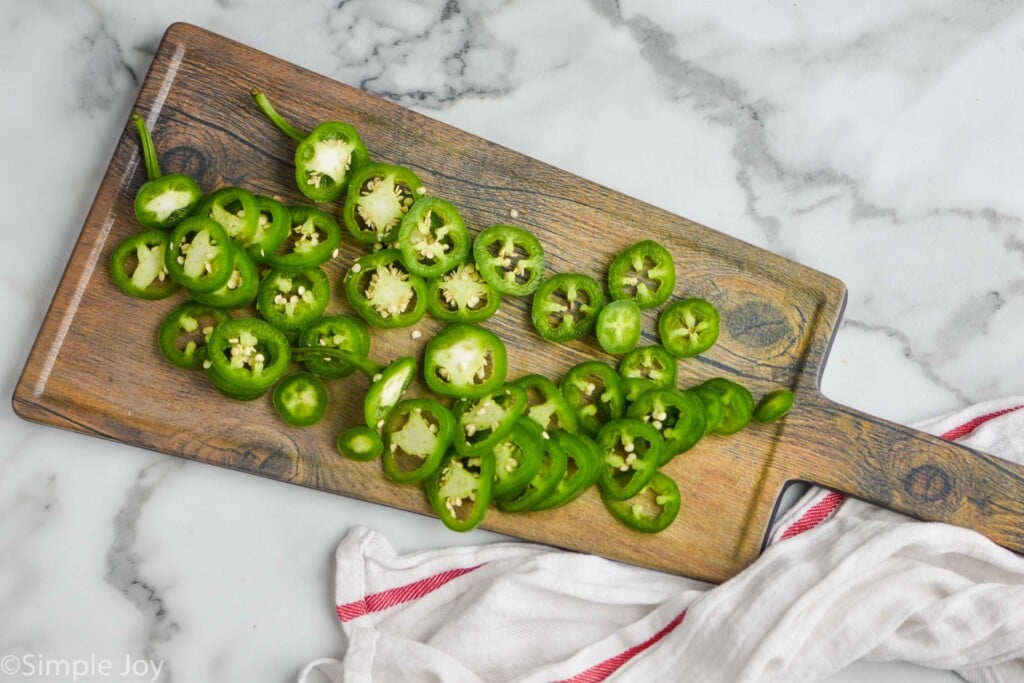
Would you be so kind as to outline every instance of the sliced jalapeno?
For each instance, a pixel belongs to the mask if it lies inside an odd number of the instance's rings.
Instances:
[[[179,283],[170,277],[166,264],[166,255],[169,248],[170,240],[167,234],[158,230],[151,230],[130,236],[120,243],[111,254],[110,265],[110,272],[115,285],[125,293],[136,298],[151,300],[166,298],[180,289]]]
[[[554,440],[541,438],[541,464],[536,475],[532,478],[524,489],[515,496],[496,499],[496,507],[505,512],[521,512],[533,510],[545,500],[555,489],[564,477],[567,467],[567,455],[563,448]],[[530,423],[525,423],[529,428],[539,431],[539,427]]]
[[[232,259],[232,271],[226,283],[221,287],[211,292],[194,291],[190,292],[195,300],[208,305],[223,308],[242,308],[252,303],[256,297],[260,283],[259,275],[255,264],[247,252],[239,246],[231,245],[234,252]]]
[[[248,246],[256,234],[260,213],[259,203],[254,195],[245,189],[237,187],[223,187],[206,196],[195,210],[194,215],[202,216],[211,219],[221,225],[229,236],[242,246]]]
[[[654,382],[645,378],[631,377],[621,378],[622,390],[627,413],[630,406],[642,395],[650,390],[659,387]]]
[[[516,421],[508,435],[494,446],[492,450],[495,460],[495,480],[492,493],[494,499],[518,496],[540,470],[542,445],[533,430],[522,424],[522,420],[527,419],[521,417]]]
[[[158,331],[159,347],[167,360],[178,367],[194,370],[200,369],[207,356],[207,344],[213,331],[218,325],[231,319],[230,313],[220,309],[193,301],[185,301],[175,307],[162,322]]]
[[[625,500],[616,500],[606,495],[602,497],[606,509],[619,521],[631,529],[645,533],[657,533],[667,528],[677,518],[680,508],[680,496],[678,487],[672,479],[663,473],[657,472],[648,484],[641,489],[635,496]]]
[[[139,133],[148,180],[141,187],[135,197],[134,208],[137,219],[145,228],[164,230],[170,229],[190,214],[202,198],[202,192],[197,182],[186,174],[162,174],[154,143],[143,118],[137,114],[133,114],[131,118]]]
[[[544,281],[534,293],[531,316],[535,329],[542,338],[555,342],[563,342],[579,338],[594,330],[599,312],[605,303],[605,296],[599,283],[591,277],[580,274],[567,273],[556,275]]]
[[[723,408],[723,416],[714,429],[715,433],[726,435],[736,433],[745,427],[751,420],[754,408],[754,401],[752,395],[745,387],[725,378],[717,377],[706,381],[697,388],[716,393]]]
[[[207,358],[203,363],[212,382],[222,393],[240,400],[252,400],[261,396],[283,376],[291,360],[291,352],[288,341],[282,332],[265,321],[253,317],[226,321],[216,326],[209,338],[207,349]]]
[[[713,305],[704,299],[690,298],[671,303],[664,309],[659,318],[659,332],[662,344],[673,355],[680,358],[689,358],[704,352],[713,346],[719,335],[719,313]]]
[[[339,435],[336,446],[339,453],[344,457],[358,461],[368,461],[379,457],[383,451],[383,442],[376,429],[363,425],[356,425],[344,431]]]
[[[486,228],[478,234],[473,245],[473,254],[477,268],[484,280],[500,293],[515,296],[524,296],[533,293],[540,285],[544,277],[545,261],[544,252],[540,242],[534,234],[524,229],[512,226],[497,225]]]
[[[512,383],[526,391],[528,405],[526,412],[526,416],[538,424],[543,431],[552,432],[558,430],[563,430],[575,432],[579,429],[576,414],[566,400],[561,391],[555,383],[547,377],[537,374],[530,374],[519,378]]]
[[[566,471],[562,478],[546,497],[534,506],[533,510],[547,510],[566,505],[582,495],[599,479],[602,467],[601,452],[595,442],[586,435],[569,433],[564,431],[556,431],[550,435],[566,454],[567,462]]]
[[[191,291],[211,292],[225,285],[233,272],[232,265],[234,253],[233,244],[222,226],[211,219],[199,216],[193,216],[183,220],[173,229],[165,256],[166,271],[180,284]]]
[[[723,419],[725,410],[721,398],[717,392],[709,388],[698,385],[685,391],[698,397],[701,401],[704,407],[706,415],[706,420],[705,435],[715,431]]]
[[[632,351],[640,339],[642,330],[642,315],[640,307],[633,300],[619,300],[607,304],[599,312],[596,325],[596,334],[599,344],[608,354],[623,354]]]
[[[752,418],[756,421],[761,422],[770,422],[783,418],[790,410],[794,401],[794,396],[793,392],[787,389],[780,389],[768,393],[757,403],[752,414]]]
[[[505,382],[507,367],[507,352],[504,344],[497,335],[481,327],[465,324],[452,324],[433,337],[426,345],[424,360],[424,378],[428,387],[437,394],[459,398],[477,398],[497,391]]]
[[[678,370],[676,358],[661,346],[647,346],[634,349],[621,360],[618,367],[619,374],[624,378],[643,378],[651,381],[658,386],[669,387],[675,386]]]
[[[409,272],[402,261],[401,252],[396,249],[386,249],[362,257],[350,268],[344,280],[347,297],[357,314],[372,326],[380,328],[396,328],[414,324],[422,318],[427,306],[425,281],[421,278]]]
[[[420,193],[421,183],[415,174],[407,168],[378,163],[370,163],[353,172],[347,191],[343,214],[343,221],[350,233],[357,241],[370,244],[391,242],[395,241],[400,223]]]
[[[330,298],[330,283],[325,273],[318,266],[298,273],[273,269],[266,274],[260,284],[257,296],[257,309],[263,318],[289,335],[295,336],[304,328],[319,318],[325,310]]]
[[[616,256],[609,268],[608,279],[609,290],[613,299],[620,300],[632,300],[642,309],[660,306],[668,300],[675,286],[676,278],[674,263],[670,253],[661,245],[654,241],[646,240],[634,244]]]
[[[251,258],[261,263],[268,255],[275,253],[287,238],[292,226],[290,213],[287,207],[281,202],[266,196],[256,195],[259,212],[255,233],[246,248]]]
[[[348,183],[352,170],[369,162],[369,155],[357,131],[349,124],[334,121],[321,123],[308,135],[297,129],[280,115],[261,91],[255,89],[250,93],[263,113],[284,133],[299,143],[294,156],[296,184],[302,193],[316,202],[332,201],[341,195]]]
[[[625,407],[620,378],[612,367],[600,361],[586,361],[571,368],[563,378],[560,387],[562,393],[569,406],[575,413],[580,431],[590,435],[597,434],[603,425],[614,419],[621,418]]]
[[[436,470],[452,441],[455,431],[455,420],[450,410],[436,400],[425,398],[401,400],[388,415],[382,431],[384,449],[382,460],[383,471],[392,480],[401,483],[412,483],[424,480]]]
[[[702,401],[693,394],[673,388],[657,387],[643,394],[633,403],[625,415],[630,418],[641,419],[659,431],[664,441],[661,458],[658,466],[662,466],[677,455],[691,449],[706,433],[706,414]]]
[[[352,315],[334,315],[320,318],[304,328],[300,335],[299,344],[303,347],[322,347],[328,349],[339,349],[361,356],[367,355],[370,348],[370,335],[366,323]],[[352,374],[357,368],[335,356],[309,354],[303,361],[308,370],[323,378],[343,378]]]
[[[471,239],[464,222],[455,206],[445,200],[434,197],[421,197],[415,201],[401,221],[397,235],[397,241],[405,263],[409,271],[424,278],[438,277],[464,261],[469,253]]]
[[[448,528],[457,531],[467,531],[477,526],[483,519],[491,501],[495,467],[494,456],[489,453],[477,456],[463,457],[451,451],[444,459],[438,469],[426,479],[424,487],[429,501],[436,514]]]
[[[323,383],[317,376],[307,372],[297,372],[283,378],[276,386],[273,393],[273,401],[275,408],[282,420],[290,425],[301,427],[313,425],[321,420],[326,413],[328,402],[327,390]]]
[[[387,417],[402,398],[415,376],[417,369],[416,359],[412,357],[401,357],[370,377],[372,382],[364,398],[364,417],[367,425],[379,430],[383,429]]]
[[[453,445],[456,451],[462,455],[473,455],[486,452],[491,452],[495,445],[507,436],[526,408],[526,393],[516,385],[506,385],[497,391],[473,398],[461,398],[454,403],[452,411],[455,421],[456,427]]]
[[[311,206],[297,205],[288,208],[290,227],[283,242],[274,251],[268,251],[262,260],[277,269],[295,271],[304,270],[323,264],[336,255],[336,251],[341,243],[341,231],[336,221],[327,213]]]
[[[484,281],[474,263],[464,263],[456,266],[448,272],[428,281],[426,298],[428,311],[436,318],[445,322],[479,322],[492,316],[500,306],[502,295]]]
[[[610,422],[602,427],[595,440],[603,456],[603,463],[599,480],[604,495],[615,500],[625,500],[637,494],[653,477],[659,466],[663,445],[661,434],[653,427],[641,420],[632,418],[622,418]]]

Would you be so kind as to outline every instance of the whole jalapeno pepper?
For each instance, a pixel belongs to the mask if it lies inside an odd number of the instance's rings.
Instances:
[[[111,255],[110,262],[111,277],[118,288],[128,295],[145,300],[154,300],[166,298],[180,289],[179,283],[170,276],[166,264],[166,256],[170,243],[167,233],[157,230],[148,230],[128,237],[117,246]]]
[[[244,247],[251,243],[256,233],[261,213],[258,201],[253,194],[240,187],[222,187],[206,196],[196,208],[193,215],[201,216],[212,219],[223,227],[228,236]]]
[[[405,264],[409,271],[424,278],[434,278],[442,275],[464,261],[469,253],[471,238],[463,220],[455,206],[445,200],[434,197],[421,197],[415,201],[401,220],[397,235],[397,242]]]
[[[251,258],[260,263],[270,254],[274,254],[287,238],[292,227],[290,213],[287,207],[278,200],[262,195],[255,195],[259,212],[255,233],[246,247]]]
[[[676,357],[660,346],[646,346],[634,349],[621,359],[618,368],[619,375],[625,378],[642,378],[650,380],[657,386],[672,387],[676,384],[678,370]]]
[[[229,312],[194,301],[185,301],[175,307],[162,322],[158,330],[158,344],[163,354],[168,361],[180,368],[194,370],[200,369],[207,356],[207,343],[214,330],[218,325],[231,319]]]
[[[595,327],[598,315],[605,302],[605,297],[600,284],[589,276],[572,273],[556,274],[543,282],[536,291],[533,298],[531,316],[535,329],[542,338],[555,342],[564,342],[582,337],[591,332]]]
[[[535,292],[544,278],[545,258],[541,243],[533,233],[518,227],[495,224],[478,233],[473,245],[473,255],[477,268],[484,280],[500,293],[515,296],[524,296]]]
[[[492,494],[494,499],[518,496],[540,470],[542,445],[532,429],[520,423],[527,418],[519,417],[508,434],[491,449],[495,459],[495,478]]]
[[[424,378],[428,387],[437,394],[459,398],[477,398],[495,392],[504,385],[507,371],[507,352],[504,344],[496,334],[475,325],[451,324],[427,342],[424,358]]]
[[[698,388],[704,391],[710,391],[717,395],[723,408],[723,416],[714,429],[715,433],[722,435],[734,434],[742,429],[750,422],[754,409],[754,401],[750,391],[741,385],[725,378],[715,377],[701,384]]]
[[[598,341],[603,350],[611,354],[623,354],[632,351],[640,340],[642,329],[642,315],[640,307],[633,300],[620,300],[608,303],[599,312],[595,329]]]
[[[768,392],[756,405],[752,414],[753,420],[760,422],[771,422],[782,418],[789,412],[794,402],[794,396],[793,392],[787,389],[781,389]]]
[[[428,311],[436,318],[444,322],[461,322],[466,323],[479,322],[492,316],[500,306],[502,295],[484,281],[474,263],[464,263],[455,266],[452,270],[428,281],[426,298]]]
[[[452,451],[447,454],[438,469],[425,480],[424,486],[428,500],[437,515],[446,526],[455,531],[468,531],[481,523],[491,502],[495,468],[494,456],[490,453],[475,456],[463,457]]]
[[[631,498],[624,500],[616,500],[606,495],[602,496],[604,505],[614,518],[629,528],[642,533],[656,533],[662,531],[672,524],[678,515],[681,504],[678,487],[672,479],[658,471],[651,480],[641,491]]]
[[[474,455],[490,451],[510,432],[525,409],[527,401],[525,391],[514,385],[509,384],[493,392],[480,397],[457,399],[452,409],[456,427],[453,445],[456,451],[462,455]]]
[[[562,379],[560,389],[568,405],[575,413],[579,429],[588,435],[594,435],[609,421],[622,417],[625,407],[620,378],[613,368],[602,361],[586,361],[571,368]]]
[[[586,435],[569,433],[564,431],[551,432],[551,437],[565,453],[567,458],[567,468],[562,478],[546,497],[532,508],[537,511],[557,508],[566,505],[581,496],[599,479],[602,467],[601,453],[595,442]]]
[[[660,306],[668,300],[675,286],[676,278],[674,263],[670,254],[662,245],[646,239],[631,246],[616,256],[609,268],[608,277],[609,292],[614,300],[632,300],[642,309]]]
[[[658,324],[661,342],[667,351],[678,358],[690,358],[704,352],[713,346],[719,335],[719,313],[712,304],[703,299],[690,298],[671,303],[661,313]]]
[[[254,318],[240,318],[226,321],[216,326],[209,338],[207,346],[207,357],[203,364],[211,381],[224,395],[241,400],[252,400],[260,397],[283,376],[291,360],[291,351],[288,341],[282,332],[265,321]]]
[[[604,458],[599,483],[605,496],[615,500],[625,500],[637,494],[653,477],[659,467],[663,445],[661,434],[649,424],[635,418],[622,418],[610,422],[602,427],[595,440]]]
[[[357,131],[349,124],[333,121],[320,123],[311,133],[306,134],[294,127],[277,112],[268,99],[261,91],[254,89],[251,94],[260,110],[286,135],[299,143],[294,156],[296,185],[302,193],[315,202],[324,202],[336,200],[345,190],[353,170],[369,162],[369,155]]]
[[[558,430],[573,432],[578,431],[578,423],[576,414],[566,400],[561,391],[555,383],[547,377],[537,374],[529,374],[515,380],[513,384],[521,388],[526,392],[528,405],[526,411],[526,416],[538,424],[543,431],[552,432]]]
[[[697,396],[674,388],[657,387],[643,394],[632,404],[625,416],[630,418],[641,419],[659,431],[664,441],[661,459],[658,466],[663,466],[677,455],[689,451],[706,433],[706,415],[703,403]]]
[[[330,259],[336,256],[342,237],[340,227],[331,215],[312,206],[298,205],[287,208],[291,226],[283,242],[274,251],[268,251],[261,260],[279,270],[300,271],[324,264]]]
[[[383,442],[376,429],[363,425],[356,425],[340,433],[336,445],[338,451],[342,456],[352,460],[361,461],[369,461],[381,456],[383,449]]]
[[[287,376],[278,382],[273,391],[273,402],[276,410],[283,421],[292,426],[303,427],[312,425],[320,421],[326,413],[328,405],[328,393],[321,379],[311,373],[300,371]]]
[[[233,272],[234,246],[223,227],[211,219],[198,216],[193,216],[183,220],[173,229],[165,255],[166,270],[173,279],[191,292],[211,292],[225,285]]]
[[[232,259],[232,271],[226,283],[221,287],[211,292],[191,291],[190,293],[195,300],[206,305],[222,308],[241,308],[249,305],[255,300],[260,284],[260,278],[255,264],[247,252],[239,246],[231,245],[234,252]]]
[[[262,317],[289,336],[296,338],[301,330],[320,318],[329,303],[330,295],[330,282],[321,268],[315,267],[301,272],[282,271],[273,269],[266,273],[259,285],[257,296],[257,309]]]
[[[143,157],[148,179],[142,186],[136,195],[134,205],[135,214],[139,222],[146,228],[164,230],[170,229],[190,214],[202,198],[202,192],[197,182],[187,174],[162,174],[152,138],[143,118],[137,114],[133,114],[131,118],[138,132],[141,142]]]
[[[568,464],[566,453],[554,439],[539,437],[541,449],[541,463],[537,473],[517,495],[510,495],[495,500],[496,507],[505,512],[519,512],[532,511],[552,493],[564,477]],[[522,423],[524,427],[532,431],[538,437],[541,433],[539,426],[531,421]]]
[[[359,316],[373,327],[382,328],[395,328],[413,325],[422,318],[426,310],[426,285],[423,279],[407,270],[397,249],[386,249],[360,257],[345,275],[344,284],[348,300]]]
[[[393,242],[397,236],[400,223],[421,191],[421,183],[415,174],[407,168],[379,163],[372,163],[361,167],[353,173],[348,187],[342,215],[343,221],[350,233],[357,241],[369,244]]]
[[[303,329],[300,335],[299,344],[303,347],[320,347],[344,350],[356,355],[365,356],[370,352],[370,335],[366,324],[360,319],[351,315],[334,315],[319,318]],[[343,378],[352,374],[357,369],[343,360],[333,356],[309,354],[303,361],[308,370],[323,378]]]
[[[404,399],[396,404],[386,419],[382,430],[383,448],[382,465],[385,475],[399,483],[414,483],[424,480],[438,468],[453,439],[455,432],[455,420],[448,408],[431,398]]]

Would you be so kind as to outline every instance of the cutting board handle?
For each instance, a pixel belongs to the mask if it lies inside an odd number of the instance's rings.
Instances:
[[[817,405],[790,416],[799,418],[801,430],[815,429],[819,432],[804,440],[806,449],[797,458],[803,470],[799,477],[883,507],[929,521],[941,521],[976,530],[1001,545],[1017,552],[1024,552],[1024,466],[903,426],[886,421],[831,401],[819,395]]]

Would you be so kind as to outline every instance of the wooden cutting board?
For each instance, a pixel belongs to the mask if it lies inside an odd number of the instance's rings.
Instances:
[[[732,437],[710,436],[666,468],[683,493],[680,516],[665,533],[649,536],[627,530],[607,515],[595,491],[559,511],[513,515],[490,511],[484,526],[498,532],[713,581],[725,581],[757,557],[783,486],[797,480],[818,483],[910,515],[972,527],[1013,550],[1024,551],[1024,490],[1021,467],[834,404],[819,394],[819,379],[845,300],[845,285],[833,278],[370,95],[197,28],[178,23],[167,30],[134,107],[151,125],[165,172],[191,173],[206,191],[230,184],[305,204],[293,183],[293,144],[258,112],[248,92],[259,86],[298,127],[308,130],[323,120],[344,120],[359,129],[374,159],[412,167],[430,191],[457,204],[473,232],[492,224],[513,222],[538,234],[549,256],[549,273],[577,271],[602,279],[614,254],[640,239],[657,239],[673,253],[679,273],[675,296],[704,296],[720,309],[723,321],[720,342],[702,358],[679,362],[680,385],[688,386],[720,374],[744,383],[757,396],[780,386],[793,388],[799,398],[791,414],[778,424],[754,425]],[[121,294],[112,283],[107,263],[114,246],[139,229],[133,214],[133,198],[146,176],[134,129],[127,122],[15,392],[14,409],[25,418],[150,449],[414,511],[430,513],[420,489],[385,481],[377,463],[350,462],[335,454],[335,436],[359,420],[366,379],[332,381],[330,417],[310,429],[289,428],[277,418],[268,399],[242,404],[223,398],[201,374],[182,371],[163,361],[154,339],[158,324],[183,295],[159,302],[138,301]],[[509,348],[510,377],[537,371],[557,380],[574,363],[596,358],[612,362],[592,338],[564,345],[544,343],[530,328],[528,300],[506,298],[498,314],[484,324],[502,337]],[[408,329],[374,332],[371,355],[379,361],[422,352],[423,343],[441,327],[425,318],[416,342]],[[340,289],[341,276],[362,250],[349,239],[327,269],[336,287],[329,313],[349,310]],[[645,315],[645,342],[657,342],[654,311]]]

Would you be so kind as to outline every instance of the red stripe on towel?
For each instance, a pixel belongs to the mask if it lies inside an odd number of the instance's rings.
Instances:
[[[337,614],[339,619],[345,622],[407,602],[420,598],[440,588],[452,580],[480,568],[482,564],[475,566],[444,571],[406,585],[390,589],[369,595],[362,599],[337,606]]]
[[[686,611],[685,609],[664,627],[645,641],[601,662],[570,678],[556,683],[598,683],[605,680],[633,658],[655,644],[675,629],[685,618]]]
[[[941,438],[948,440],[957,440],[971,433],[983,424],[997,417],[1020,410],[1024,405],[1019,405],[1009,408],[1003,409],[979,416],[969,421],[942,434]]]

